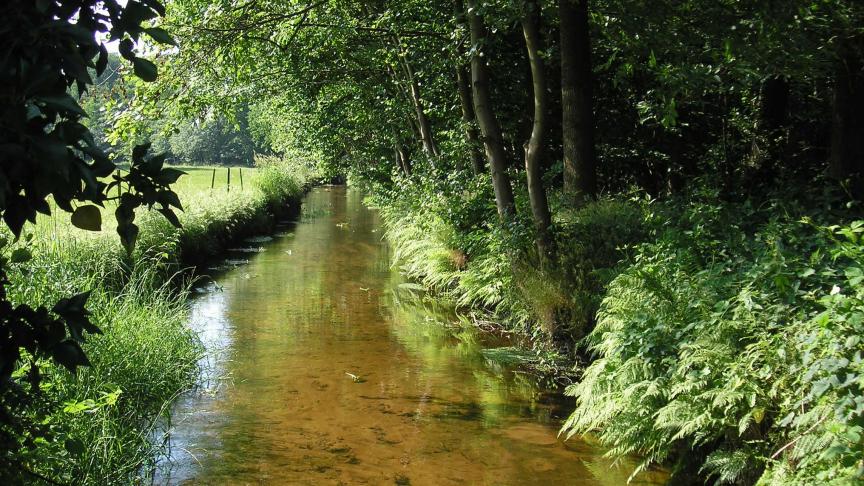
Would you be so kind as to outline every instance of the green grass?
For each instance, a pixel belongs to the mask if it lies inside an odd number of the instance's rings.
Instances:
[[[219,191],[229,192],[229,170],[230,172],[230,192],[254,190],[259,169],[247,167],[230,167],[188,166],[175,166],[187,173],[179,179],[175,185],[175,190],[181,193],[213,189]]]
[[[109,207],[101,232],[89,232],[73,228],[66,213],[41,218],[24,229],[34,238],[16,243],[14,247],[27,246],[34,256],[29,262],[11,265],[9,294],[13,301],[50,307],[60,298],[91,290],[88,308],[104,334],[89,336],[83,347],[92,364],[73,375],[47,361],[38,363],[44,376],[39,399],[31,400],[16,414],[38,434],[16,437],[17,443],[0,451],[0,479],[5,484],[32,484],[38,474],[60,484],[126,484],[140,481],[162,446],[152,435],[156,420],[167,415],[175,396],[194,384],[202,349],[195,335],[185,326],[187,281],[175,278],[180,269],[219,254],[233,241],[249,234],[270,230],[277,217],[299,202],[306,181],[295,177],[298,172],[272,159],[263,169],[244,169],[244,191],[232,187],[231,191],[209,188],[212,168],[193,168],[175,187],[186,209],[180,216],[183,228],[174,228],[156,212],[140,211],[136,219],[142,230],[133,256],[126,255],[113,231]],[[23,363],[14,376],[25,386],[30,363]]]

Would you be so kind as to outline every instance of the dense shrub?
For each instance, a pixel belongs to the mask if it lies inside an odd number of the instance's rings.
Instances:
[[[407,276],[417,280],[440,296],[449,297],[460,306],[486,310],[505,325],[533,335],[537,344],[557,343],[573,351],[576,343],[593,324],[595,312],[604,289],[620,260],[628,254],[628,248],[646,236],[643,214],[647,203],[622,199],[603,199],[580,208],[557,212],[560,216],[555,223],[556,257],[554,262],[541,268],[532,242],[530,221],[518,218],[503,228],[498,224],[494,206],[490,205],[488,177],[480,176],[469,180],[439,179],[429,182],[404,181],[416,188],[417,193],[375,191],[375,204],[380,206],[387,230],[387,237],[394,245],[394,261]]]
[[[861,340],[857,337],[862,330],[862,249],[860,239],[864,223],[856,222],[846,226],[818,227],[808,220],[799,220],[802,208],[772,200],[760,205],[697,202],[684,205],[674,201],[661,210],[663,224],[655,224],[656,240],[637,246],[634,258],[612,282],[601,304],[598,326],[587,339],[597,358],[585,371],[582,381],[567,390],[577,398],[577,407],[563,428],[570,434],[595,432],[613,455],[643,454],[643,467],[674,459],[679,476],[708,478],[722,484],[846,484],[860,478],[862,456]]]

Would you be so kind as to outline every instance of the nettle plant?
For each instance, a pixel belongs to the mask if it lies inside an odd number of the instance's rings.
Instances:
[[[146,81],[156,80],[156,65],[134,53],[143,33],[162,44],[175,44],[164,30],[146,25],[166,12],[158,0],[35,0],[4,3],[0,32],[0,126],[0,215],[17,242],[27,221],[35,223],[37,214],[50,214],[52,200],[58,209],[71,213],[73,225],[88,230],[101,230],[101,209],[109,201],[116,203],[117,232],[126,250],[131,252],[136,240],[135,209],[142,206],[157,209],[175,225],[180,225],[173,208],[182,209],[176,194],[169,187],[183,172],[163,167],[164,155],[147,156],[148,145],[135,146],[128,171],[120,176],[109,156],[100,149],[82,120],[87,115],[76,100],[94,83],[93,74],[100,75],[109,63],[104,39],[119,42],[119,53],[132,64],[136,75]],[[61,299],[51,309],[10,302],[7,295],[9,266],[23,264],[30,258],[27,249],[4,240],[0,244],[0,393],[20,386],[11,377],[22,359],[31,361],[27,377],[33,393],[39,392],[39,360],[49,359],[72,370],[89,363],[80,345],[87,333],[99,333],[86,308],[88,292]],[[11,421],[5,412],[2,421]]]

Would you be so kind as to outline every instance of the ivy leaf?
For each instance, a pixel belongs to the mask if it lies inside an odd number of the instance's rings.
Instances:
[[[155,64],[148,60],[140,57],[135,57],[132,61],[135,75],[147,82],[152,82],[156,80],[157,76],[157,68]]]
[[[71,223],[78,228],[90,231],[101,231],[101,212],[98,207],[91,205],[85,205],[77,208],[71,216]]]

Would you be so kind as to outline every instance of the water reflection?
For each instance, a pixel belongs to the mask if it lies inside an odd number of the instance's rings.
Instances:
[[[390,269],[388,248],[381,242],[378,215],[363,206],[358,193],[334,187],[316,189],[307,197],[302,220],[293,231],[281,231],[273,241],[254,243],[267,251],[243,254],[250,262],[223,274],[211,290],[192,303],[192,322],[211,351],[205,388],[183,399],[177,406],[171,437],[171,455],[156,472],[156,484],[545,484],[618,485],[626,481],[627,469],[613,469],[598,448],[581,441],[560,442],[556,435],[560,421],[571,407],[557,395],[538,388],[531,379],[500,366],[490,366],[481,350],[491,344],[487,337],[457,326],[448,310],[422,304],[401,294],[399,276]]]

